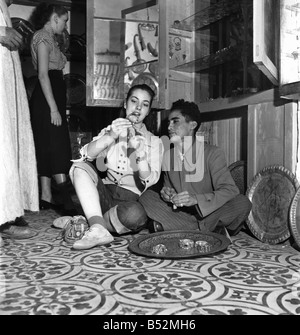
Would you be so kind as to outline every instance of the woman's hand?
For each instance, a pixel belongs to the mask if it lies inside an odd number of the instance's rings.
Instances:
[[[60,114],[59,111],[52,111],[51,114],[51,123],[56,126],[61,126],[62,122],[62,119]]]
[[[110,128],[109,135],[114,138],[115,141],[119,136],[126,137],[127,137],[127,132],[128,128],[132,126],[131,122],[127,119],[121,118],[117,118],[119,119],[114,120],[110,126]]]
[[[141,156],[144,154],[145,142],[146,141],[145,137],[140,135],[135,135],[137,136],[134,136],[129,139],[128,146],[136,151],[137,156]]]

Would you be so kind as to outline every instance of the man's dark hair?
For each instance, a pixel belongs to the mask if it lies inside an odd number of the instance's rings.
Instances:
[[[201,123],[201,119],[200,112],[198,105],[196,103],[192,102],[185,101],[184,99],[182,99],[175,101],[172,105],[170,112],[171,112],[175,110],[179,110],[184,117],[187,122],[193,121],[197,122],[197,126],[195,129],[195,133],[197,132],[199,128]]]

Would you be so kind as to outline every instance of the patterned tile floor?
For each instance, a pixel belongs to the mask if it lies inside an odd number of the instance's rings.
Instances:
[[[127,248],[129,243],[139,235],[118,237],[110,245],[83,251],[74,251],[59,237],[60,231],[51,226],[58,214],[51,210],[38,213],[27,213],[26,218],[37,235],[27,240],[18,240],[4,239],[5,245],[0,251],[0,315],[150,315],[288,315],[300,315],[300,252],[291,247],[289,243],[273,246],[262,243],[243,231],[233,238],[233,243],[222,253],[209,257],[186,260],[166,260],[147,258],[130,253]],[[139,234],[149,234],[146,230]]]

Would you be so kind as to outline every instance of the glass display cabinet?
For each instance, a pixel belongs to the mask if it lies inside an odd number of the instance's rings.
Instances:
[[[300,4],[295,0],[159,0],[145,1],[131,0],[117,1],[89,0],[87,4],[87,43],[89,47],[87,51],[87,105],[92,106],[120,106],[131,84],[146,82],[156,91],[154,107],[161,110],[170,108],[171,103],[180,98],[193,101],[200,104],[223,98],[236,98],[279,87],[280,95],[287,95],[294,90],[299,92],[298,86],[299,78],[299,17]]]
[[[102,106],[119,107],[122,103],[131,85],[144,82],[153,88],[156,94],[153,108],[158,107],[159,86],[158,83],[159,72],[158,67],[159,51],[158,40],[159,34],[158,15],[159,17],[157,1],[149,1],[140,5],[132,6],[132,2],[126,0],[122,2],[113,0],[108,3],[107,1],[91,1],[87,1],[87,36],[89,48],[87,58],[87,105],[92,106]]]
[[[279,90],[281,96],[291,99],[298,100],[300,99],[300,2],[296,0],[281,0],[280,3],[280,43],[281,47],[280,58],[280,73],[279,77],[280,85]]]
[[[159,47],[158,43],[159,39],[159,11],[156,1],[146,2],[146,9],[143,5],[132,7],[122,11],[122,17],[125,21],[124,42],[125,47],[121,57],[124,64],[123,78],[124,84],[124,94],[126,95],[130,87],[137,84],[145,83],[151,87],[155,93],[155,99],[154,104],[158,107],[159,87]]]

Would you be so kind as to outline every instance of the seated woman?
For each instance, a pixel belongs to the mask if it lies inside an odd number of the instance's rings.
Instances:
[[[143,121],[150,112],[153,99],[155,94],[151,88],[144,84],[131,87],[124,104],[125,117],[114,120],[111,125],[101,131],[99,135],[81,149],[81,159],[75,161],[70,170],[70,176],[86,218],[90,227],[81,239],[72,244],[74,249],[89,249],[99,245],[104,245],[113,241],[112,233],[122,234],[130,232],[135,232],[145,227],[147,220],[146,212],[138,200],[141,194],[159,180],[163,153],[163,146],[161,140],[148,131]],[[106,177],[101,179],[97,171],[106,171]]]

